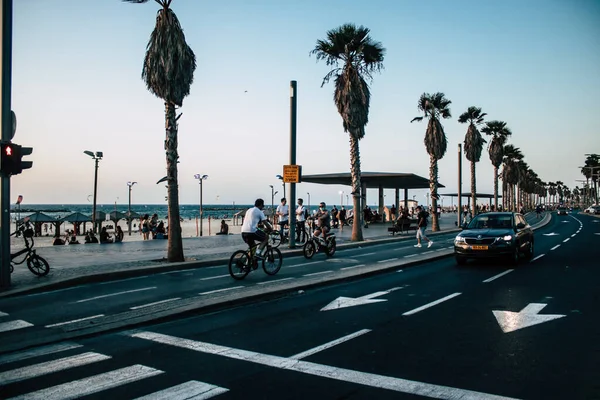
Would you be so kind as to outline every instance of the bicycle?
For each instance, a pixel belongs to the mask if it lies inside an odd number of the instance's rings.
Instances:
[[[307,242],[303,245],[303,253],[306,259],[311,259],[319,250],[323,249],[328,257],[334,256],[337,247],[336,242],[336,237],[334,233],[329,232],[324,239],[311,235]]]
[[[273,230],[268,234],[269,238],[269,243],[273,248],[278,248],[282,242],[280,232],[277,230]],[[300,244],[304,244],[309,234],[308,233],[304,224],[300,232],[301,233],[295,232],[295,234],[297,239],[294,243]],[[285,225],[283,233],[283,243],[289,242],[289,225]],[[296,229],[298,228],[296,225]]]
[[[255,254],[258,244],[253,244],[246,250],[238,250],[234,252],[230,258],[228,267],[231,277],[237,280],[242,280],[249,274],[251,270],[256,270],[258,267],[258,259]],[[274,275],[278,273],[282,265],[282,255],[279,249],[267,243],[267,246],[265,247],[263,256],[261,257],[263,270],[268,275]]]
[[[34,230],[32,229],[29,221],[25,220],[11,236],[15,235],[18,237],[22,235],[25,242],[25,248],[15,253],[11,253],[10,273],[14,273],[14,265],[19,265],[26,261],[29,269],[32,273],[38,276],[44,276],[48,274],[50,269],[49,264],[44,258],[36,254],[36,250],[33,250],[34,244]],[[16,258],[26,253],[25,257],[20,261],[14,261]]]

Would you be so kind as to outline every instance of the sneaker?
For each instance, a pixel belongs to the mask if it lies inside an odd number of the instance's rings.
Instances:
[[[430,240],[427,247],[430,248],[432,246],[433,242],[431,241]]]
[[[415,245],[414,246],[414,247],[419,248],[423,247],[422,246],[421,244],[417,244]]]

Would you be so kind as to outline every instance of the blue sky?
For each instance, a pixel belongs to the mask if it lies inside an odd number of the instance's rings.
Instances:
[[[600,153],[600,138],[597,127],[597,95],[600,91],[600,3],[594,0],[464,1],[257,0],[174,0],[172,6],[196,55],[198,64],[190,96],[184,100],[179,132],[179,167],[180,203],[198,203],[198,183],[192,176],[197,173],[210,175],[204,186],[204,203],[251,203],[258,196],[270,201],[270,184],[282,189],[276,176],[289,161],[289,81],[298,81],[298,162],[306,174],[349,171],[349,143],[333,101],[333,85],[320,85],[329,68],[309,55],[317,39],[324,38],[327,31],[349,21],[370,28],[373,39],[381,42],[387,50],[383,73],[373,76],[370,121],[360,146],[363,171],[409,172],[428,177],[429,160],[423,143],[425,123],[409,123],[417,114],[417,100],[423,92],[444,92],[451,101],[452,118],[443,122],[449,142],[447,155],[440,161],[440,181],[453,193],[457,188],[457,144],[463,141],[467,127],[456,120],[471,105],[482,107],[490,119],[505,120],[514,133],[509,141],[522,150],[529,164],[545,182],[558,180],[575,187],[586,153]],[[158,8],[155,2],[139,5],[113,0],[19,0],[14,3],[13,82],[12,107],[19,119],[15,143],[34,147],[34,168],[12,178],[12,197],[23,194],[25,203],[86,203],[93,192],[94,163],[83,150],[104,151],[99,171],[98,204],[127,203],[127,181],[135,181],[132,203],[164,203],[165,187],[155,182],[165,175],[163,102],[148,92],[141,78],[142,61]],[[311,202],[339,203],[340,193],[350,187],[298,184],[298,194],[311,193]],[[493,170],[486,151],[477,165],[478,191],[490,193],[493,188]],[[464,158],[463,191],[470,190],[468,166]],[[425,203],[425,190],[409,192]],[[368,190],[369,204],[376,203],[376,190]],[[386,203],[392,203],[393,190],[386,190]]]

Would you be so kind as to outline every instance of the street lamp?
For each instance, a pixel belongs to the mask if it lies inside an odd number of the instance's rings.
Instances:
[[[200,226],[200,231],[199,235],[203,237],[203,220],[202,222],[203,216],[202,195],[202,181],[207,179],[209,175],[204,175],[196,174],[195,173],[194,178],[199,180],[200,194],[199,204]]]
[[[97,190],[97,184],[98,172],[99,160],[101,160],[103,156],[103,152],[98,151],[94,153],[94,152],[85,150],[84,153],[90,157],[95,160],[95,172],[94,183],[93,206],[92,215],[93,231],[97,234],[96,219],[96,212]]]
[[[129,190],[128,203],[128,235],[131,236],[131,222],[132,224],[131,217],[131,195],[132,187],[138,182],[132,181],[128,181],[127,184]]]
[[[283,192],[283,197],[286,198],[286,193],[285,182],[283,181],[283,177],[280,175],[276,175],[276,178],[282,180]]]
[[[310,194],[311,193],[307,192],[308,202],[308,209],[310,213],[310,206],[311,202],[310,198]]]
[[[274,191],[274,189],[273,185],[269,185],[271,189],[272,195],[271,193],[272,199],[272,204],[271,211],[273,214],[273,222],[274,220],[274,197],[278,192],[279,191]]]
[[[344,191],[339,191],[340,197],[340,206],[344,205],[343,204],[343,199]]]

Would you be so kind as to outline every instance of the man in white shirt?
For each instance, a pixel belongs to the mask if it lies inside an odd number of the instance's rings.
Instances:
[[[282,198],[281,200],[281,204],[277,206],[276,213],[279,217],[279,219],[278,223],[280,227],[280,232],[281,242],[283,243],[285,239],[283,234],[285,225],[289,224],[288,223],[289,213],[289,205],[288,207],[286,198]]]
[[[262,252],[268,241],[268,235],[262,230],[258,229],[258,225],[261,224],[265,225],[268,230],[273,229],[263,212],[264,204],[264,199],[256,199],[254,207],[247,210],[244,219],[241,229],[242,238],[250,247],[254,247],[255,241],[259,241],[260,243],[256,252],[256,256],[260,258],[262,254]]]
[[[305,229],[306,213],[306,209],[303,205],[303,199],[299,197],[298,201],[298,205],[296,209],[296,242],[304,242],[306,238],[305,237],[306,233]]]

